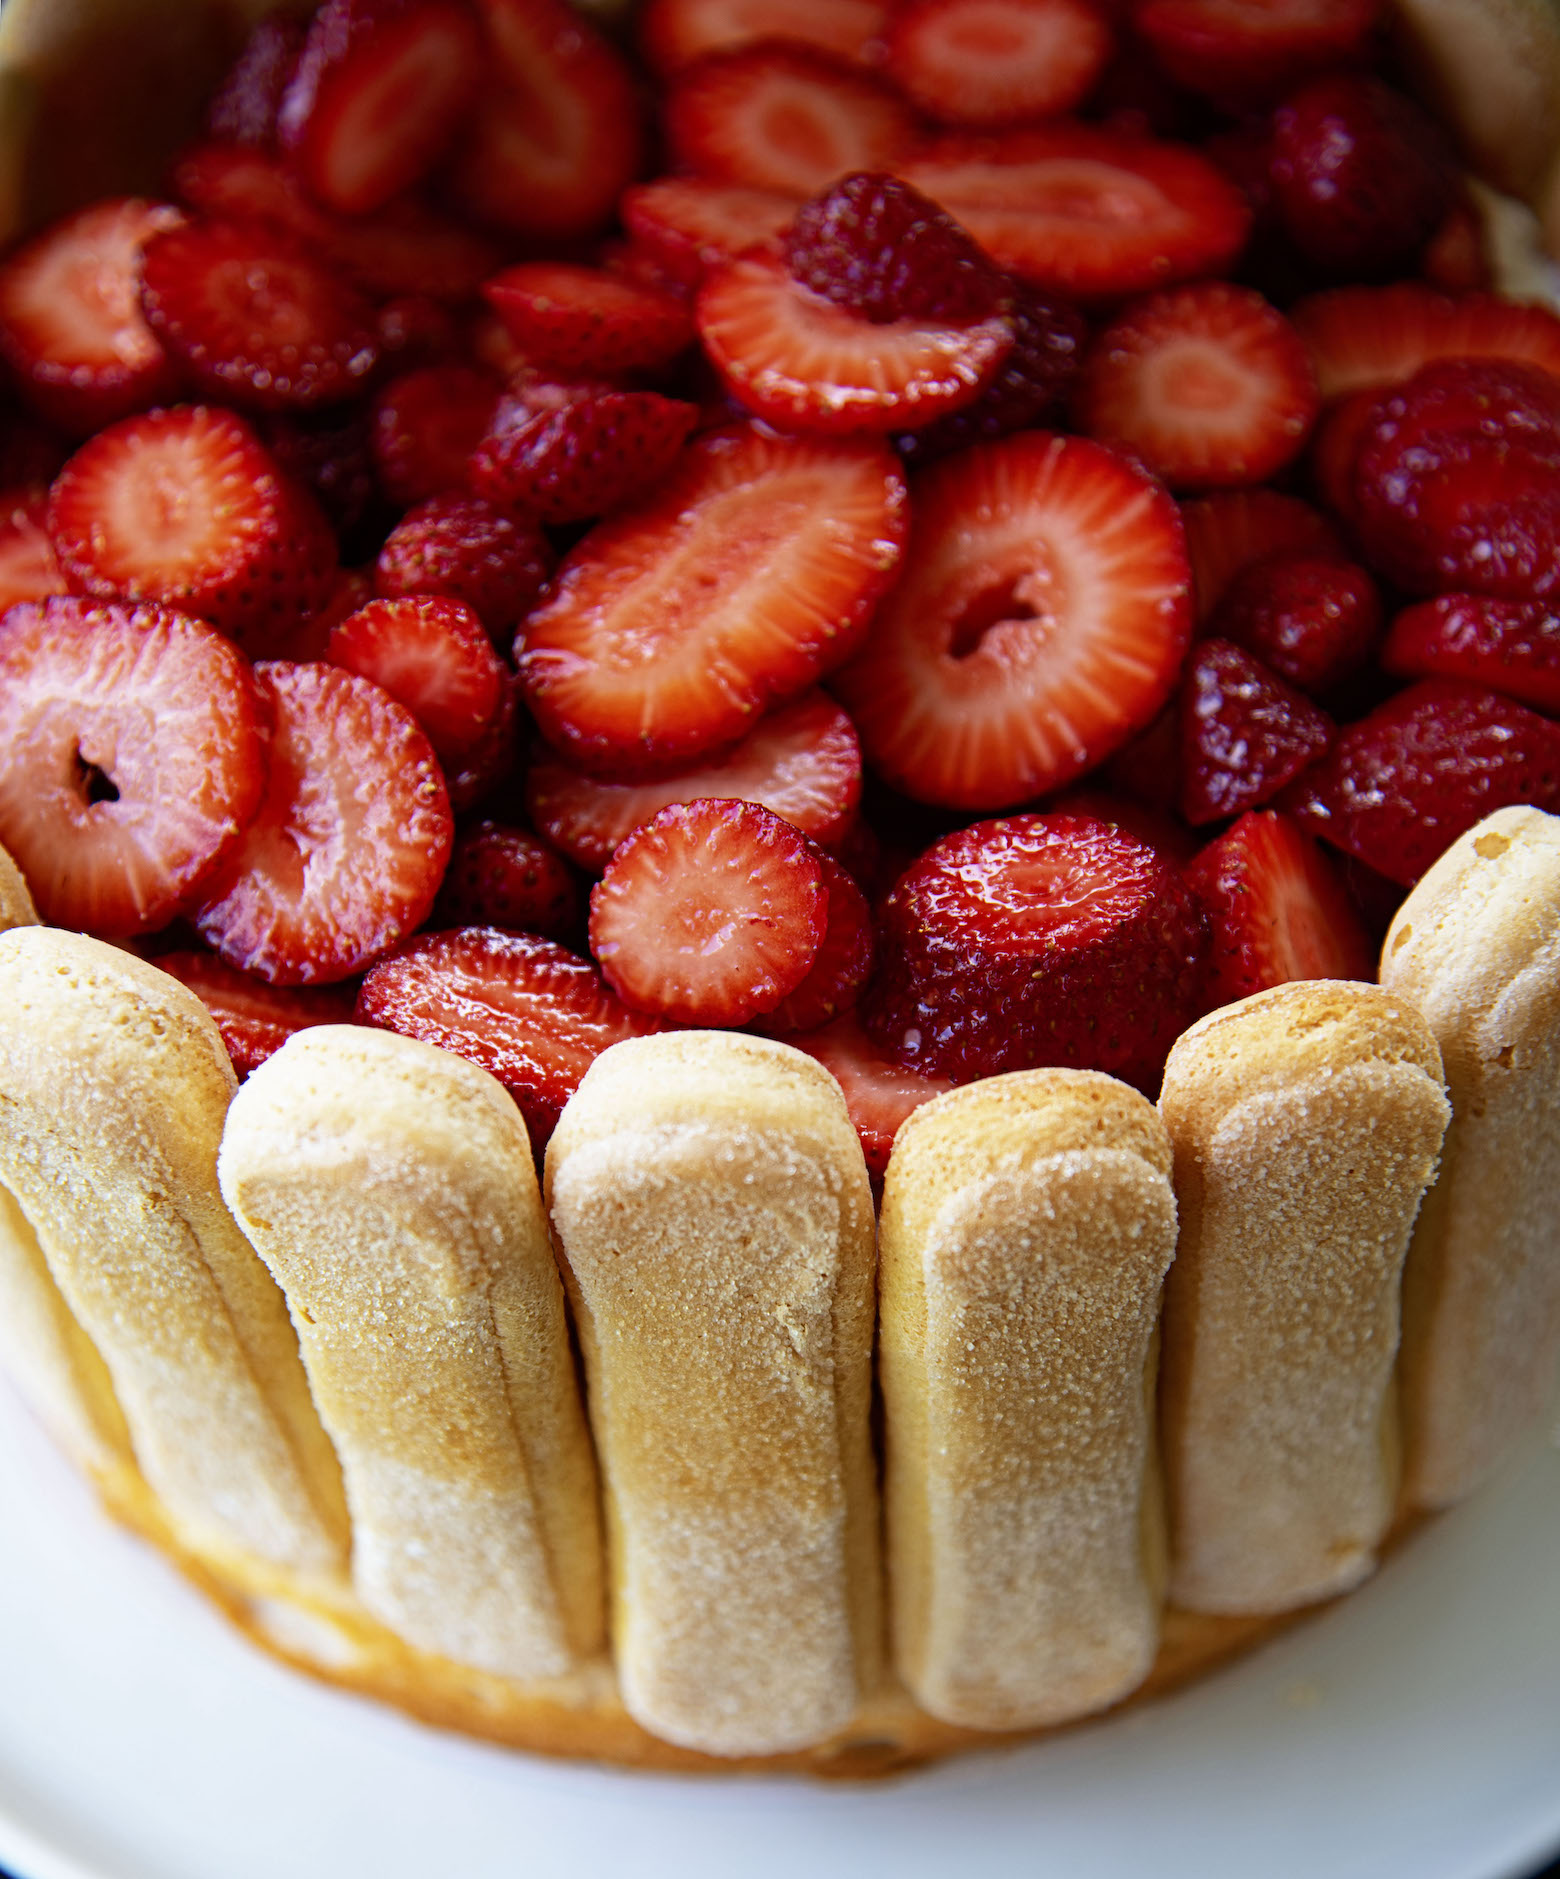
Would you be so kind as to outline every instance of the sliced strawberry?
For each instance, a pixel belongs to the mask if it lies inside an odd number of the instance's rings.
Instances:
[[[794,827],[757,804],[699,799],[669,806],[633,832],[619,847],[590,897],[590,944],[604,976],[629,1008],[683,1023],[735,1027],[772,1010],[807,978],[826,932],[829,895],[818,851]]]
[[[0,842],[21,867],[42,918],[53,924],[115,938],[153,931],[187,908],[235,849],[261,800],[265,761],[255,697],[244,657],[208,625],[158,607],[99,606],[72,597],[17,604],[0,619]]]
[[[1045,1064],[1100,1069],[1145,1086],[1155,1081],[1169,1046],[1195,1012],[1207,935],[1204,917],[1169,862],[1115,826],[1085,817],[1044,814],[977,823],[935,842],[900,880],[881,910],[879,969],[861,1007],[867,1034],[906,1066],[962,1081]]]
[[[1155,850],[1179,869],[1196,853],[1198,839],[1175,814],[1165,808],[1110,789],[1087,785],[1069,789],[1045,803],[1046,812],[1088,817],[1112,824]],[[1166,715],[1174,719],[1178,714],[1173,709]],[[1158,780],[1162,792],[1165,779],[1163,775]]]
[[[917,123],[907,103],[889,83],[857,65],[801,44],[773,41],[707,55],[675,76],[665,96],[666,134],[677,167],[720,181],[808,199],[851,172],[893,170],[908,155],[917,138]]]
[[[1204,622],[1213,614],[1232,580],[1245,568],[1271,554],[1286,551],[1316,556],[1345,555],[1343,542],[1331,524],[1311,505],[1278,491],[1259,488],[1219,492],[1181,506],[1192,573],[1197,615]]]
[[[521,351],[541,365],[565,372],[587,372],[596,377],[663,368],[693,341],[692,322],[685,304],[674,296],[597,269],[556,261],[524,263],[504,270],[483,284],[483,295],[503,319]]]
[[[754,254],[711,269],[698,293],[697,322],[705,351],[730,393],[755,415],[783,428],[830,435],[909,430],[970,404],[994,378],[1013,345],[1013,326],[1001,312],[970,326],[911,318],[876,324],[830,302],[797,281],[779,256]]]
[[[946,137],[912,159],[893,166],[899,174],[945,208],[1000,266],[1044,291],[1097,299],[1123,295],[1226,268],[1244,246],[1252,216],[1244,195],[1213,164],[1188,148],[1081,124],[1068,123],[985,138]]]
[[[648,62],[661,74],[671,73],[710,52],[721,51],[759,40],[778,38],[800,41],[858,63],[865,63],[882,30],[888,8],[886,0],[650,0],[639,19],[641,44]]]
[[[178,373],[142,314],[137,280],[141,251],[151,236],[177,228],[185,218],[173,205],[121,197],[97,203],[57,223],[13,253],[0,268],[0,349],[25,400],[47,421],[80,436],[176,394]]]
[[[1279,551],[1242,570],[1231,581],[1211,622],[1211,631],[1245,649],[1289,684],[1311,695],[1324,694],[1363,668],[1375,649],[1382,628],[1382,600],[1367,570],[1341,558]]]
[[[375,568],[375,592],[382,598],[436,594],[461,601],[475,612],[496,644],[533,607],[547,580],[552,563],[552,552],[536,524],[527,518],[505,514],[479,498],[453,492],[430,499],[407,513],[386,539]]]
[[[1502,600],[1479,595],[1454,594],[1409,607],[1395,617],[1380,655],[1384,670],[1403,677],[1440,677],[1463,680],[1495,690],[1547,714],[1560,715],[1560,614],[1554,604]]]
[[[372,211],[425,175],[450,143],[480,83],[484,57],[476,24],[462,0],[324,0],[313,19],[295,71],[281,100],[277,123],[278,139],[319,201],[344,214]]]
[[[766,710],[806,689],[851,653],[897,567],[906,527],[904,484],[894,455],[881,445],[779,438],[744,426],[696,438],[653,501],[597,527],[563,563],[549,598],[528,619],[519,664],[528,702],[547,740],[584,768],[627,781],[675,774],[746,735]]]
[[[1192,90],[1225,101],[1245,102],[1269,97],[1306,75],[1325,70],[1362,52],[1381,12],[1380,0],[1266,0],[1259,6],[1240,0],[1135,0],[1132,21],[1170,77]]]
[[[369,572],[360,570],[338,570],[334,587],[318,611],[295,623],[290,623],[275,630],[263,629],[252,635],[245,648],[252,660],[275,659],[301,663],[326,662],[329,636],[335,626],[373,599],[373,584]]]
[[[500,711],[507,675],[480,620],[465,604],[444,597],[418,596],[372,600],[333,628],[327,648],[330,663],[373,682],[410,712],[426,734],[442,764],[455,768],[478,746]]]
[[[213,954],[192,949],[157,954],[154,963],[196,993],[215,1020],[237,1075],[242,1081],[298,1031],[324,1024],[347,1024],[353,1021],[354,998],[351,991],[335,987],[279,987],[232,967]]]
[[[571,859],[591,872],[601,872],[622,840],[668,804],[706,798],[744,800],[764,805],[822,845],[839,841],[854,815],[861,793],[861,753],[850,717],[823,693],[812,691],[773,712],[719,760],[701,769],[652,783],[616,784],[593,779],[547,753],[533,763],[526,780],[526,809],[539,828]]]
[[[1059,787],[1104,759],[1146,725],[1169,696],[1191,631],[1189,572],[1179,520],[1169,496],[1142,471],[1107,449],[1083,439],[1030,431],[944,460],[928,471],[915,490],[915,522],[903,577],[879,612],[861,652],[837,675],[833,687],[854,717],[867,761],[895,788],[917,800],[972,810],[1014,805]]]
[[[206,108],[205,134],[221,143],[267,151],[275,146],[277,115],[284,91],[293,74],[308,31],[307,22],[282,14],[273,14],[255,23],[240,53]]]
[[[210,888],[195,920],[201,935],[228,963],[274,984],[330,983],[349,977],[394,946],[427,918],[452,848],[453,827],[445,784],[433,749],[409,712],[368,681],[331,667],[276,661],[256,666],[253,679],[269,724],[268,771],[260,809]]]
[[[859,1134],[869,1173],[878,1181],[885,1174],[897,1131],[916,1108],[955,1086],[950,1079],[925,1075],[903,1067],[868,1038],[855,1012],[851,1010],[817,1031],[788,1037],[786,1041],[818,1060],[839,1082],[850,1117]]]
[[[1110,788],[1161,814],[1172,814],[1179,795],[1180,743],[1177,703],[1173,698],[1145,729],[1122,746],[1107,763],[1101,777]]]
[[[1180,805],[1183,818],[1194,827],[1242,813],[1266,802],[1327,750],[1336,732],[1332,721],[1323,711],[1241,649],[1227,641],[1213,638],[1202,641],[1194,650],[1181,687],[1179,709],[1181,738]]]
[[[1107,13],[1090,0],[903,0],[891,10],[884,39],[886,71],[920,110],[937,122],[954,126],[991,127],[1054,116],[1076,109],[1094,88],[1112,52],[1114,36]]]
[[[1458,836],[1498,807],[1527,802],[1552,813],[1560,808],[1560,726],[1493,692],[1447,679],[1427,679],[1407,689],[1342,731],[1328,756],[1295,784],[1283,803],[1313,832],[1393,881],[1410,886]]]
[[[434,915],[437,924],[455,926],[489,926],[534,933],[566,943],[580,928],[582,907],[578,884],[572,871],[558,851],[531,831],[486,818],[465,829],[457,838]]]
[[[627,189],[621,203],[622,219],[633,240],[666,275],[689,286],[696,285],[711,266],[732,259],[750,247],[778,239],[791,224],[799,204],[798,197],[692,176],[659,178]]]
[[[371,447],[379,485],[390,501],[403,509],[464,485],[467,459],[485,434],[499,398],[499,387],[488,373],[465,364],[426,365],[392,380],[375,398],[372,418]]]
[[[379,361],[373,309],[350,286],[288,237],[262,223],[208,221],[189,224],[152,237],[143,249],[141,298],[148,325],[199,388],[249,409],[308,408],[343,400],[356,394]]]
[[[246,423],[228,411],[202,406],[180,406],[123,420],[84,444],[61,471],[49,494],[48,526],[62,570],[73,591],[107,599],[118,597],[155,602],[201,616],[239,641],[292,626],[324,604],[336,580],[336,547],[330,529],[310,498],[286,477]]]
[[[1324,409],[1312,438],[1308,455],[1310,478],[1319,499],[1338,520],[1351,530],[1357,520],[1355,480],[1355,465],[1368,428],[1372,425],[1382,393],[1376,387],[1343,394]]]
[[[1205,1000],[1211,1010],[1277,985],[1298,980],[1337,979],[1374,980],[1376,963],[1371,943],[1331,863],[1316,844],[1289,816],[1272,810],[1246,814],[1195,858],[1184,877],[1208,915],[1211,933]]]
[[[1301,452],[1320,405],[1305,346],[1281,314],[1253,290],[1223,282],[1200,282],[1167,290],[1135,303],[1102,332],[1086,357],[1074,405],[1080,426],[1087,434],[1127,448],[1175,488],[1262,483]]]
[[[606,516],[659,485],[670,472],[699,414],[695,405],[648,392],[610,390],[563,401],[551,410],[533,411],[528,400],[506,398],[470,459],[467,480],[476,493],[499,506],[515,506],[553,524]]]
[[[1509,301],[1484,292],[1451,297],[1418,282],[1404,281],[1383,287],[1345,287],[1311,296],[1295,305],[1290,317],[1310,352],[1324,400],[1350,392],[1404,383],[1426,364],[1444,358],[1499,358],[1535,365],[1560,378],[1560,316],[1546,306]]]
[[[529,237],[564,240],[591,234],[612,218],[619,193],[638,174],[643,154],[643,113],[634,80],[620,55],[564,0],[479,0],[492,63],[488,84],[454,168],[453,187],[460,204],[480,220]]]
[[[515,1096],[535,1149],[540,1152],[593,1059],[614,1043],[663,1029],[658,1022],[627,1010],[591,964],[544,937],[469,928],[418,936],[368,972],[357,1003],[358,1020],[452,1050],[496,1077]]]
[[[366,516],[378,493],[371,456],[368,413],[357,403],[312,411],[259,414],[256,420],[257,431],[287,478],[311,491],[334,529],[342,536],[350,536]]]
[[[827,895],[826,927],[813,962],[803,979],[778,1005],[755,1020],[755,1028],[769,1035],[781,1036],[814,1030],[854,1005],[871,968],[874,948],[873,921],[866,895],[844,867],[821,849],[811,849],[821,871]]]
[[[520,712],[518,687],[507,668],[499,710],[481,739],[458,768],[448,773],[446,779],[452,808],[462,816],[484,802],[510,781],[518,761],[520,736],[519,725]]]
[[[36,600],[68,592],[68,585],[58,563],[46,526],[47,493],[26,487],[0,490],[0,613],[19,601]]]
[[[432,366],[461,362],[468,353],[468,334],[449,308],[427,294],[405,294],[384,303],[377,310],[377,328],[382,351],[382,361],[388,368],[406,371]]]

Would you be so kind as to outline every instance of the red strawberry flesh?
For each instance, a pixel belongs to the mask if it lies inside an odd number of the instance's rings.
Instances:
[[[1244,648],[1289,684],[1313,695],[1325,693],[1366,666],[1380,636],[1382,612],[1379,594],[1366,569],[1340,558],[1276,552],[1235,575],[1213,617],[1210,630]]]
[[[858,1132],[870,1174],[879,1181],[884,1175],[899,1127],[919,1106],[955,1086],[951,1079],[931,1076],[904,1067],[870,1040],[855,1012],[850,1010],[820,1029],[788,1037],[786,1041],[818,1060],[839,1082],[851,1119]]]
[[[409,710],[427,735],[442,764],[456,768],[480,744],[500,712],[508,677],[479,618],[463,603],[436,595],[373,600],[332,628],[327,653],[330,663],[372,682]]]
[[[566,943],[581,925],[581,899],[575,876],[558,851],[532,832],[488,818],[467,827],[457,838],[435,913],[436,923],[451,926],[489,926],[538,934]]]
[[[797,986],[770,1011],[755,1020],[756,1028],[775,1037],[814,1030],[853,1006],[871,968],[874,946],[872,914],[866,896],[845,868],[822,850],[813,850],[828,895],[825,931],[809,970]]]
[[[536,524],[525,516],[507,513],[474,496],[452,492],[431,498],[408,512],[386,538],[374,572],[375,591],[381,598],[433,594],[460,600],[474,611],[497,642],[535,605],[552,565],[552,551]]]
[[[483,284],[483,295],[499,314],[522,352],[539,363],[561,371],[606,376],[667,366],[692,340],[694,331],[684,302],[672,295],[604,271],[563,262],[532,262],[509,267]]]
[[[1194,827],[1242,813],[1267,801],[1326,751],[1334,734],[1333,722],[1317,707],[1240,648],[1222,639],[1206,639],[1195,648],[1180,693],[1181,760],[1180,803],[1184,819]]]
[[[213,1016],[239,1079],[245,1078],[298,1031],[324,1024],[346,1024],[353,1020],[354,995],[350,990],[333,987],[277,987],[236,969],[209,952],[184,950],[157,954],[153,963],[195,992]]]
[[[1465,680],[1494,690],[1549,715],[1560,716],[1560,610],[1553,604],[1501,600],[1477,595],[1447,595],[1406,609],[1394,619],[1380,656],[1384,670],[1404,678],[1441,677]]]
[[[884,53],[886,69],[921,111],[940,123],[993,127],[1053,116],[1075,109],[1094,87],[1112,51],[1114,36],[1106,10],[1087,0],[901,0],[889,14]]]

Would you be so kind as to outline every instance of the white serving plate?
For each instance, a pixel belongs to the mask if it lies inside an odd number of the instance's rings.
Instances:
[[[1042,1744],[966,1759],[884,1784],[847,1788],[783,1778],[667,1778],[548,1763],[445,1736],[288,1672],[250,1647],[151,1551],[111,1525],[6,1388],[0,1385],[0,1861],[23,1879],[634,1879],[799,1879],[975,1879],[1517,1879],[1560,1847],[1560,1449],[1536,1441],[1494,1487],[1421,1534],[1357,1594],[1247,1659],[1178,1696]]]

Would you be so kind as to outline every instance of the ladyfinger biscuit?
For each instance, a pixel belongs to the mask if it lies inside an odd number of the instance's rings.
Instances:
[[[0,847],[0,933],[15,927],[37,925],[38,918],[24,878],[14,862],[4,849]]]
[[[1404,1428],[1404,1496],[1413,1507],[1443,1508],[1476,1488],[1544,1409],[1560,1350],[1560,820],[1527,806],[1501,809],[1454,843],[1411,892],[1387,933],[1381,971],[1383,985],[1422,1010],[1442,1050],[1453,1113],[1441,1174],[1416,1227],[1405,1274],[1401,1393]]]
[[[235,1079],[215,1025],[195,995],[158,969],[100,941],[41,927],[18,927],[0,937],[0,1175],[33,1228],[65,1301],[107,1366],[142,1473],[196,1551],[236,1549],[298,1572],[333,1575],[345,1562],[346,1520],[337,1461],[315,1414],[282,1297],[227,1213],[216,1184],[216,1151]]]
[[[638,1723],[672,1743],[722,1755],[780,1752],[818,1742],[843,1726],[878,1674],[880,1624],[875,1497],[868,1433],[872,1325],[873,1208],[865,1166],[837,1084],[816,1062],[785,1045],[735,1034],[685,1032],[624,1041],[594,1060],[548,1148],[545,1188],[578,1320],[606,1501],[615,1652],[624,1704]]]
[[[1435,1038],[1411,1002],[1362,983],[1330,981],[1286,984],[1216,1012],[1185,1032],[1169,1054],[1160,1106],[1173,1143],[1181,1228],[1163,1319],[1161,1410],[1171,1538],[1171,1602],[1193,1612],[1277,1612],[1342,1591],[1369,1574],[1394,1509],[1398,1474],[1393,1366],[1398,1344],[1401,1270],[1415,1216],[1434,1170],[1448,1114]]]
[[[1163,1516],[1153,1451],[1154,1350],[1161,1288],[1177,1239],[1169,1138],[1150,1103],[1106,1075],[1056,1069],[1007,1074],[933,1099],[902,1127],[887,1173],[880,1230],[880,1369],[886,1412],[888,1574],[896,1667],[920,1706],[945,1721],[992,1730],[1056,1723],[1105,1707],[1140,1683],[1155,1658],[1164,1576]]]
[[[326,1026],[299,1032],[253,1074],[232,1103],[218,1164],[224,1197],[288,1298],[319,1412],[340,1456],[353,1523],[353,1581],[363,1605],[411,1644],[476,1668],[523,1679],[560,1676],[603,1647],[601,1542],[594,1467],[570,1351],[563,1299],[524,1125],[511,1098],[489,1074],[439,1048],[366,1027]]]

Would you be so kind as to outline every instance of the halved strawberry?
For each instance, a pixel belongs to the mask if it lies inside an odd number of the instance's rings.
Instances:
[[[607,981],[630,1008],[686,1024],[736,1027],[774,1009],[809,974],[826,932],[829,899],[820,854],[793,826],[757,804],[698,799],[666,807],[620,845],[590,897],[590,947]]]
[[[68,585],[58,563],[46,526],[47,492],[40,489],[23,487],[0,490],[0,614],[18,601],[40,599],[68,592]]]
[[[1012,323],[1000,312],[971,325],[910,318],[874,324],[801,285],[779,256],[754,254],[710,269],[698,294],[696,319],[705,351],[730,393],[755,415],[782,428],[826,434],[908,431],[970,404],[991,383],[1013,345]]]
[[[1187,284],[1135,302],[1101,333],[1085,359],[1074,405],[1081,430],[1130,450],[1175,488],[1262,483],[1299,454],[1318,412],[1319,400],[1306,349],[1283,315],[1252,289],[1218,281]]]
[[[238,844],[261,799],[265,760],[255,696],[245,658],[211,626],[161,608],[94,604],[73,597],[19,603],[0,619],[0,842],[20,865],[42,918],[53,924],[116,938],[155,930],[190,906]]]
[[[179,374],[143,317],[137,285],[142,244],[158,233],[177,228],[185,218],[173,205],[131,197],[98,202],[55,224],[17,250],[0,267],[0,349],[24,398],[42,417],[74,435],[84,435],[175,394]]]
[[[696,285],[711,266],[734,258],[748,248],[778,238],[792,224],[800,198],[696,176],[659,178],[625,190],[620,207],[623,223],[637,245],[670,277],[687,285]]]
[[[889,83],[861,67],[802,44],[777,40],[710,54],[675,75],[664,100],[666,133],[676,167],[724,182],[808,198],[852,172],[894,169],[917,141],[917,125],[910,107]]]
[[[324,0],[313,19],[295,71],[279,104],[277,136],[319,201],[344,214],[374,210],[429,171],[452,139],[480,82],[484,57],[476,24],[463,0]]]
[[[526,811],[551,841],[580,866],[598,874],[631,831],[671,803],[720,798],[756,802],[768,808],[822,845],[839,841],[855,813],[861,790],[861,756],[855,730],[848,716],[822,691],[811,691],[774,711],[718,761],[682,775],[644,784],[618,784],[596,780],[546,752],[533,763],[526,780]]]
[[[1245,0],[1135,0],[1132,22],[1170,76],[1190,89],[1222,101],[1245,102],[1270,98],[1277,90],[1361,54],[1382,10],[1380,0],[1264,0],[1260,6]]]
[[[1046,1064],[1103,1070],[1147,1087],[1155,1081],[1168,1048],[1195,1012],[1207,935],[1205,918],[1171,864],[1113,824],[1055,813],[976,823],[933,844],[900,880],[881,909],[879,967],[861,1008],[867,1033],[906,1066],[963,1081]]]
[[[893,454],[880,444],[779,438],[749,426],[695,438],[655,499],[594,529],[564,562],[547,600],[527,620],[519,666],[528,702],[547,740],[585,769],[627,780],[672,775],[746,735],[768,708],[804,690],[851,653],[898,565],[906,527],[904,482]]]
[[[374,572],[375,592],[382,598],[438,594],[463,602],[479,617],[495,643],[503,639],[536,602],[552,567],[552,551],[537,525],[529,518],[504,513],[477,497],[453,491],[430,499],[408,512],[386,538]]]
[[[439,926],[490,926],[533,933],[566,943],[581,927],[581,897],[575,875],[558,851],[533,832],[488,817],[465,829],[457,838],[433,918]]]
[[[1244,651],[1226,640],[1209,638],[1195,648],[1180,690],[1179,714],[1181,738],[1180,805],[1183,818],[1194,827],[1242,813],[1264,803],[1323,754],[1332,742],[1336,727],[1326,714]]]
[[[1278,551],[1245,568],[1232,579],[1210,624],[1213,632],[1245,649],[1288,683],[1313,696],[1325,694],[1363,668],[1377,645],[1382,625],[1381,600],[1373,580],[1364,568],[1339,556]]]
[[[1393,621],[1380,656],[1384,670],[1403,677],[1441,677],[1465,680],[1495,690],[1545,713],[1560,717],[1560,613],[1554,604],[1505,600],[1480,595],[1450,594],[1404,609]]]
[[[192,381],[203,390],[248,409],[306,408],[345,400],[359,391],[379,360],[373,309],[340,277],[287,236],[262,223],[205,221],[187,224],[150,238],[142,254],[141,301],[149,326]]]
[[[821,849],[811,850],[821,870],[827,897],[825,932],[811,966],[801,981],[775,1008],[753,1020],[756,1029],[773,1037],[812,1031],[854,1006],[871,969],[874,947],[872,912],[863,890],[841,864]]]
[[[1188,564],[1178,515],[1163,489],[1129,461],[1088,440],[1029,431],[940,461],[915,486],[915,524],[901,581],[881,609],[860,652],[832,684],[855,720],[867,760],[892,786],[916,800],[973,810],[1016,804],[1056,788],[1103,760],[1147,724],[1171,693],[1191,629]]]
[[[1320,556],[1345,554],[1342,539],[1323,515],[1301,499],[1274,490],[1255,488],[1218,492],[1182,505],[1181,512],[1185,529],[1198,620],[1206,621],[1217,607],[1231,581],[1245,568],[1275,552],[1286,551]]]
[[[1520,303],[1477,292],[1453,298],[1419,282],[1404,281],[1381,287],[1343,287],[1299,300],[1289,315],[1311,355],[1322,397],[1328,401],[1350,392],[1401,384],[1426,364],[1443,358],[1500,358],[1533,365],[1560,377],[1560,315],[1537,303]]]
[[[946,137],[893,168],[947,210],[1000,266],[1042,290],[1097,299],[1119,296],[1224,269],[1239,253],[1248,235],[1252,214],[1245,197],[1211,162],[1188,148],[1090,125],[1066,123],[990,137]]]
[[[413,596],[373,600],[332,628],[326,655],[332,664],[373,682],[410,712],[424,731],[443,765],[457,768],[480,743],[501,710],[507,675],[479,618],[463,603],[445,597]]]
[[[62,570],[73,591],[98,597],[152,601],[200,616],[240,641],[292,626],[324,604],[337,575],[335,539],[313,500],[286,477],[247,424],[230,412],[208,406],[179,406],[130,418],[99,433],[69,460],[50,491],[47,522]]]
[[[370,437],[374,463],[380,487],[391,502],[404,509],[464,485],[467,460],[484,435],[499,399],[499,387],[488,373],[462,363],[426,366],[394,378],[374,400]]]
[[[256,22],[239,54],[206,107],[205,133],[217,142],[268,151],[275,145],[277,112],[308,32],[308,22],[283,14],[273,14]]]
[[[927,1075],[904,1067],[872,1041],[852,1009],[816,1031],[789,1036],[786,1041],[819,1061],[839,1082],[848,1111],[859,1136],[870,1175],[879,1181],[885,1173],[897,1131],[917,1107],[955,1086],[952,1079]]]
[[[490,74],[468,135],[453,167],[452,186],[461,206],[482,221],[534,238],[567,240],[594,233],[612,217],[619,194],[639,170],[643,152],[643,112],[634,80],[620,55],[564,0],[477,0],[489,47]]]
[[[880,35],[888,9],[887,0],[650,0],[639,20],[640,39],[647,60],[659,73],[672,73],[705,54],[764,39],[782,38],[805,43],[863,64]]]
[[[580,396],[560,399],[551,409],[534,410],[531,398],[506,396],[468,463],[467,480],[474,492],[501,507],[514,506],[553,524],[608,515],[658,485],[669,474],[699,414],[696,405],[650,392],[606,390],[594,394],[582,387]]]
[[[693,341],[693,325],[685,303],[672,295],[602,270],[559,261],[522,263],[504,270],[483,283],[483,296],[501,317],[523,353],[545,367],[599,377],[665,367]]]
[[[1184,877],[1208,915],[1211,933],[1204,1001],[1211,1010],[1285,982],[1316,979],[1374,980],[1376,963],[1372,946],[1334,868],[1317,845],[1290,816],[1276,810],[1247,813],[1192,860]]]
[[[268,726],[268,768],[260,808],[208,887],[195,919],[201,935],[228,963],[274,984],[330,983],[352,976],[398,943],[428,916],[451,850],[453,827],[444,780],[430,743],[409,713],[374,684],[332,667],[275,661],[256,666],[253,679]]]
[[[277,987],[228,964],[212,953],[191,949],[158,954],[152,962],[195,992],[215,1020],[238,1077],[244,1079],[298,1031],[320,1025],[352,1023],[354,1002],[352,991],[333,987]]]
[[[1076,109],[1094,88],[1113,50],[1114,36],[1108,13],[1091,0],[901,0],[890,12],[884,37],[886,70],[916,106],[937,123],[985,128],[1050,117]]]

